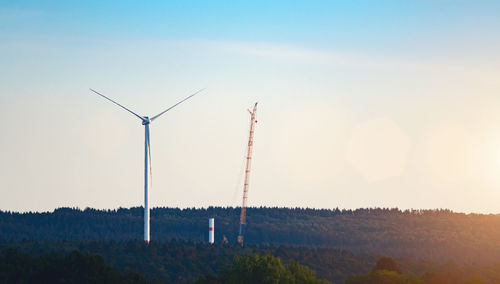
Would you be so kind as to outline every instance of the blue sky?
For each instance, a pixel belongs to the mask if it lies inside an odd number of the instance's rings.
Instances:
[[[493,42],[498,21],[499,4],[493,1],[437,0],[433,1],[301,1],[292,4],[287,1],[254,1],[250,2],[238,1],[217,1],[213,2],[195,1],[144,1],[140,3],[131,1],[82,1],[77,3],[64,1],[22,1],[4,4],[2,9],[4,33],[9,36],[49,37],[98,38],[116,39],[123,38],[132,40],[152,38],[156,39],[189,38],[246,41],[269,41],[285,43],[299,43],[315,46],[363,49],[368,43],[373,48],[386,48],[389,44],[397,47],[408,48],[415,44],[421,45],[421,40],[441,38],[454,41],[462,39],[466,36]],[[490,36],[489,40],[479,36]]]
[[[154,179],[151,201],[154,206],[238,206],[241,193],[240,175],[248,127],[246,108],[259,101],[255,156],[249,202],[253,206],[291,206],[331,208],[384,207],[416,208],[445,208],[465,212],[497,212],[500,199],[500,116],[497,111],[500,106],[500,49],[500,4],[496,1],[441,0],[432,1],[393,1],[255,1],[251,2],[157,1],[130,2],[126,1],[21,1],[0,3],[0,78],[0,119],[5,122],[0,140],[0,186],[2,210],[50,210],[62,206],[111,208],[142,205],[142,129],[135,119],[89,92],[88,88],[97,89],[141,114],[154,115],[188,94],[204,87],[206,91],[151,126]]]

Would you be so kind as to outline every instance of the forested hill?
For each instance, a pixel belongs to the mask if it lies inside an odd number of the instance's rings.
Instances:
[[[422,210],[402,211],[394,209],[320,210],[315,209],[267,208],[248,208],[247,229],[245,241],[251,244],[278,244],[331,247],[348,250],[357,253],[375,253],[401,257],[420,258],[437,261],[453,260],[457,262],[474,263],[498,263],[500,252],[500,215],[487,215],[454,213],[448,210]],[[143,208],[137,207],[129,209],[107,210],[61,208],[49,213],[22,213],[0,212],[0,239],[17,241],[24,240],[142,240],[143,224]],[[203,242],[207,239],[209,217],[215,217],[215,231],[216,239],[219,243],[225,235],[231,243],[235,242],[239,224],[240,208],[229,208],[212,207],[205,209],[154,208],[151,212],[151,231],[152,241],[159,240],[179,239]]]

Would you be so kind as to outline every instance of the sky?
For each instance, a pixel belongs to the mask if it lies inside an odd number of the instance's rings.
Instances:
[[[206,90],[160,117],[151,126],[153,184],[150,193],[150,205],[176,207],[240,206],[249,122],[248,108],[259,101],[248,204],[254,206],[333,208],[390,207],[421,209],[445,208],[466,213],[500,213],[500,2],[476,0],[309,1],[0,1],[0,146],[0,211],[51,211],[58,207],[111,208],[143,205],[144,129],[137,118],[89,91],[89,87],[99,91],[141,115],[153,116],[202,87]]]

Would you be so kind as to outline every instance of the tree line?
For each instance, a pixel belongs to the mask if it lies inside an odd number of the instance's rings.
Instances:
[[[3,243],[0,249],[0,283],[167,283],[194,283],[201,284],[230,283],[249,283],[320,284],[335,283],[358,284],[391,284],[395,283],[418,284],[463,284],[500,283],[500,267],[486,267],[459,265],[452,263],[441,264],[428,262],[415,266],[416,262],[388,257],[370,256],[358,256],[345,252],[320,249],[289,247],[263,247],[243,248],[235,246],[213,246],[179,241],[150,245],[139,242],[128,241],[123,243],[108,242],[72,243],[53,242],[49,243]],[[312,266],[320,269],[317,273]],[[337,271],[330,274],[324,271]]]
[[[386,254],[398,257],[421,258],[441,262],[451,260],[462,263],[472,263],[487,264],[496,262],[500,253],[500,246],[494,245],[500,243],[500,215],[492,215],[455,213],[449,210],[400,210],[396,208],[370,208],[353,210],[296,208],[271,208],[262,207],[247,209],[247,229],[245,239],[246,244],[263,244],[337,248],[357,253]],[[22,213],[0,211],[0,239],[16,241],[25,240],[41,241],[48,240],[68,241],[79,240],[90,240],[121,241],[142,239],[143,207],[134,207],[111,210],[99,210],[88,208],[81,210],[77,208],[60,208],[50,212],[38,213],[34,212]],[[207,238],[208,217],[215,217],[216,240],[220,242],[224,236],[233,244],[236,240],[239,227],[239,219],[240,207],[211,207],[207,208],[155,208],[151,210],[151,235],[153,241],[163,241],[175,239],[181,239],[204,243]]]
[[[15,250],[22,254],[35,258],[46,255],[57,255],[66,256],[77,250],[85,255],[97,255],[102,258],[104,263],[126,275],[131,271],[148,277],[152,281],[159,281],[165,283],[185,283],[194,282],[207,276],[217,277],[224,274],[218,274],[223,271],[234,262],[235,258],[259,255],[269,255],[279,258],[285,268],[303,269],[295,264],[305,266],[316,273],[317,278],[337,283],[342,283],[352,276],[361,275],[369,275],[382,255],[366,254],[356,254],[347,251],[330,248],[275,245],[248,245],[243,248],[237,245],[220,243],[213,245],[205,243],[181,240],[159,241],[151,242],[148,246],[142,241],[130,241],[73,241],[69,242],[53,241],[35,242],[31,241],[11,242],[0,242],[0,252]],[[492,265],[461,264],[453,262],[440,263],[436,262],[405,258],[396,258],[400,273],[406,275],[416,275],[420,277],[445,275],[445,279],[468,279],[475,275],[486,281],[500,280],[500,264]]]

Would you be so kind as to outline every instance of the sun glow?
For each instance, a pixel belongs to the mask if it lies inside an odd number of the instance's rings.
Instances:
[[[386,179],[392,177],[402,175],[405,169],[407,163],[411,142],[407,135],[402,131],[394,121],[388,118],[382,118],[363,122],[355,126],[352,131],[351,138],[346,151],[346,159],[350,164],[356,170],[369,181],[377,181]]]
[[[488,129],[487,133],[479,131],[474,131],[461,126],[451,126],[438,129],[432,133],[428,141],[425,156],[426,164],[432,175],[438,182],[447,183],[467,183],[471,182],[489,187],[496,187],[500,186],[500,135]]]

